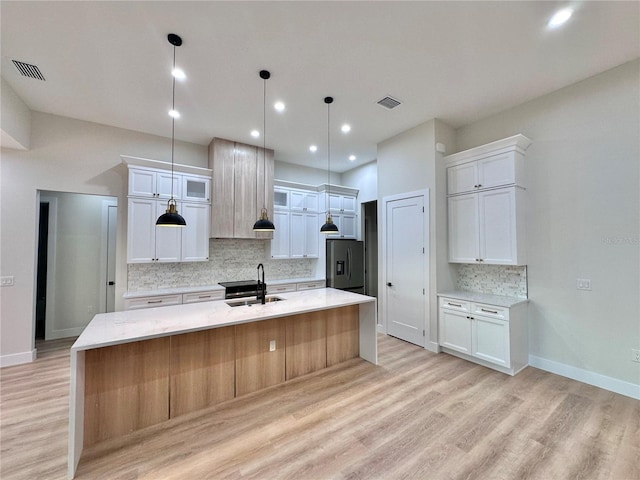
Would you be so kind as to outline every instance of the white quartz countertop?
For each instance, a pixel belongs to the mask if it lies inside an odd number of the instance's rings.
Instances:
[[[444,297],[487,304],[509,308],[516,305],[529,302],[528,298],[522,298],[480,293],[464,291],[452,291],[448,292],[438,293],[438,297]]]
[[[187,304],[99,314],[94,317],[72,347],[72,351],[84,350],[196,331],[264,320],[303,313],[371,302],[376,302],[375,298],[350,292],[327,288],[273,295],[284,300],[261,305],[230,307],[224,300],[209,302]]]
[[[131,299],[144,297],[194,293],[209,291],[223,291],[226,289],[217,283],[213,285],[209,285],[193,287],[193,286],[169,288],[143,291],[124,292],[123,297],[125,299]],[[293,284],[320,281],[325,281],[325,278],[315,278],[311,277],[309,278],[281,279],[282,280],[265,280],[266,285],[272,285]]]

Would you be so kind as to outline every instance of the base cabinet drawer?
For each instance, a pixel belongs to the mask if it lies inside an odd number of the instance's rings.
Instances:
[[[297,291],[325,288],[326,287],[326,283],[325,279],[320,281],[306,282],[298,283],[297,286]]]
[[[223,300],[225,293],[221,290],[213,291],[197,292],[185,294],[182,295],[182,302],[183,304]]]
[[[145,297],[134,298],[125,300],[125,310],[130,310],[165,306],[182,304],[182,294],[176,294],[174,295],[169,295]]]
[[[267,282],[267,294],[274,294],[281,293],[292,292],[296,291],[296,284],[287,284],[273,285],[269,285]]]

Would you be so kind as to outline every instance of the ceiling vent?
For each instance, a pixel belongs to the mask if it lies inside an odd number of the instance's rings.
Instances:
[[[378,101],[377,104],[382,106],[390,110],[400,105],[401,105],[402,102],[394,98],[389,96],[385,96],[385,97]]]
[[[40,80],[45,81],[45,79],[43,75],[37,66],[16,60],[11,60],[21,75],[32,78]]]

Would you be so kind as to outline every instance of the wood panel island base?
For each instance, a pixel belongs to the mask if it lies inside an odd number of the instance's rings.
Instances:
[[[68,476],[73,479],[84,447],[232,399],[336,364],[358,356],[377,365],[376,316],[376,298],[328,288],[277,295],[281,301],[249,306],[232,307],[223,301],[173,306],[96,315],[71,348],[70,410]]]

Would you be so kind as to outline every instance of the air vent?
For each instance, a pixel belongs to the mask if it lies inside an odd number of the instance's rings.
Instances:
[[[394,98],[389,96],[384,97],[376,103],[390,110],[400,105],[401,105],[402,102]]]
[[[16,60],[11,60],[21,75],[32,78],[40,80],[45,81],[45,79],[43,75],[37,66]]]

